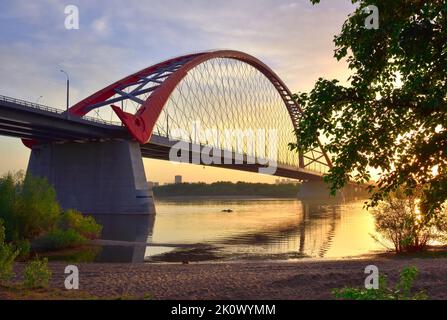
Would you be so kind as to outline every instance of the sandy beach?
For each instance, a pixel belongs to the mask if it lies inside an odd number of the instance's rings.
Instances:
[[[431,299],[447,299],[447,260],[443,258],[410,259],[406,258],[381,258],[375,259],[324,261],[266,262],[212,263],[188,264],[99,264],[93,263],[77,264],[80,272],[80,291],[99,298],[108,298],[131,297],[137,299],[148,297],[152,299],[247,299],[251,300],[266,299],[333,299],[331,289],[347,286],[362,287],[365,278],[364,267],[371,264],[377,265],[381,274],[387,274],[390,283],[394,284],[401,269],[406,266],[417,266],[420,272],[414,286],[415,290],[425,290]],[[50,286],[56,289],[64,289],[64,269],[67,263],[50,263],[53,275]],[[18,263],[15,271],[20,275],[23,264]]]

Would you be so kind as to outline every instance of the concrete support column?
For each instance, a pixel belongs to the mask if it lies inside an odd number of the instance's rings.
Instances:
[[[107,141],[105,142],[69,143],[60,144],[52,143],[35,146],[32,150],[28,167],[28,172],[35,176],[45,177],[56,190],[59,203],[65,209],[75,209],[87,215],[92,215],[97,221],[103,225],[103,239],[114,240],[146,242],[151,235],[155,214],[155,208],[152,192],[149,188],[145,173],[139,144],[131,141]]]

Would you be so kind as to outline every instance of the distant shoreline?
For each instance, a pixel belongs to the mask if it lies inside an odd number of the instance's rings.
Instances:
[[[300,186],[296,184],[276,184],[237,182],[238,183],[226,182],[216,182],[211,184],[199,183],[183,183],[171,184],[160,186],[154,186],[152,190],[155,198],[166,198],[179,199],[179,197],[188,197],[189,199],[203,197],[202,199],[249,199],[272,198],[296,198],[298,195]]]
[[[199,196],[191,195],[169,196],[157,196],[153,195],[155,200],[174,200],[178,201],[185,200],[298,200],[298,196],[294,197],[290,196],[281,197],[265,196],[241,195],[218,195],[214,196],[210,195],[197,195]]]

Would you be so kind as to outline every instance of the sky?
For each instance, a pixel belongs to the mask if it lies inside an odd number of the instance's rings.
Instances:
[[[61,68],[70,74],[71,105],[124,76],[166,59],[187,53],[215,49],[232,49],[246,52],[260,59],[272,68],[284,81],[293,92],[309,91],[319,77],[334,78],[345,80],[349,74],[346,64],[333,59],[333,38],[339,31],[348,14],[354,10],[350,0],[322,0],[321,4],[314,6],[307,0],[244,0],[208,1],[204,0],[118,1],[0,0],[0,95],[10,96],[63,109],[65,105],[65,76],[60,72]],[[176,174],[181,174],[186,182],[205,181],[203,182],[222,181],[274,182],[275,177],[229,170],[191,165],[182,165],[146,159],[144,163],[148,180],[164,183],[173,181]],[[26,170],[29,152],[18,139],[0,137],[0,174],[10,171]],[[76,5],[79,10],[79,30],[66,30],[64,23],[67,16],[64,12],[66,5]]]

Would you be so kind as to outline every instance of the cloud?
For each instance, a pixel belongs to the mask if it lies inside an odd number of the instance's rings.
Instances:
[[[297,3],[293,2],[294,3],[288,3],[282,4],[279,6],[280,10],[286,11],[296,9],[294,8],[298,8],[299,5]]]
[[[306,0],[278,4],[277,0],[226,1],[217,3],[203,0],[182,1],[168,0],[157,2],[128,1],[124,7],[121,1],[114,0],[105,2],[74,1],[80,10],[80,30],[64,30],[63,25],[63,15],[64,1],[47,0],[40,2],[19,1],[10,3],[10,14],[16,18],[17,28],[24,31],[0,46],[0,52],[10,54],[9,61],[17,56],[18,67],[28,55],[28,64],[33,64],[21,71],[40,69],[43,75],[48,76],[46,69],[57,63],[73,67],[72,71],[77,77],[79,95],[88,95],[100,85],[116,80],[115,76],[133,72],[157,61],[180,54],[216,48],[229,48],[248,52],[260,58],[277,70],[293,90],[308,89],[316,75],[323,75],[338,67],[332,57],[333,47],[332,38],[338,31],[351,7],[343,0],[335,0],[327,4],[313,6]],[[54,74],[49,81],[59,81]],[[14,48],[14,53],[7,51],[8,47]]]
[[[129,0],[124,7],[121,1],[111,0],[106,2],[72,1],[79,8],[80,30],[65,30],[64,25],[64,12],[65,2],[56,0],[44,0],[38,2],[10,1],[8,5],[8,19],[0,19],[0,35],[8,40],[0,42],[1,73],[9,75],[0,79],[0,93],[33,101],[42,94],[45,98],[41,101],[63,109],[65,98],[65,80],[59,71],[61,67],[71,75],[71,104],[80,100],[101,88],[129,74],[162,60],[186,53],[219,48],[235,49],[254,55],[270,65],[293,91],[308,91],[320,76],[334,77],[346,74],[345,65],[336,62],[332,57],[334,47],[332,41],[351,8],[342,0],[336,0],[313,7],[307,0],[280,3],[276,0],[250,0],[242,1],[230,0],[218,3],[201,0],[184,1],[168,0],[161,2],[145,2]],[[6,24],[14,23],[14,34],[8,34]],[[107,117],[112,116],[109,110],[103,110]]]
[[[109,35],[110,31],[108,22],[106,18],[102,17],[94,20],[91,25],[93,30],[96,35],[101,36]]]
[[[241,0],[213,1],[199,0],[183,1],[179,0],[143,1],[130,0],[125,3],[117,0],[102,1],[73,0],[69,3],[79,6],[80,30],[66,30],[64,26],[66,1],[56,0],[26,1],[3,0],[0,15],[0,73],[4,76],[0,78],[0,93],[32,101],[43,95],[41,102],[56,107],[65,108],[65,78],[59,71],[61,66],[70,74],[72,103],[129,74],[162,60],[186,53],[219,48],[228,48],[247,52],[261,59],[274,69],[293,91],[309,90],[319,76],[339,77],[347,74],[345,65],[337,62],[332,58],[334,47],[332,40],[334,34],[338,33],[347,15],[353,8],[349,1],[343,0],[326,1],[313,7],[308,0],[285,1],[271,0]]]

